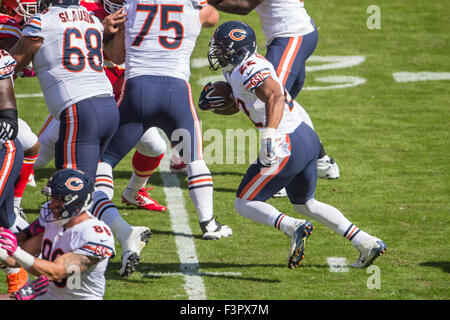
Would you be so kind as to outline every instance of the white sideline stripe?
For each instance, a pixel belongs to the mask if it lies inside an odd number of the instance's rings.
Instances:
[[[327,260],[329,267],[329,271],[331,272],[338,273],[349,272],[349,269],[346,260],[346,258],[340,257],[328,257]]]
[[[392,74],[396,82],[409,82],[422,81],[445,80],[450,80],[450,72],[415,72],[417,73],[409,72],[397,72]]]
[[[180,261],[180,270],[185,279],[185,289],[190,300],[206,300],[206,292],[204,284],[199,271],[199,265],[194,242],[192,237],[187,237],[184,235],[193,235],[189,226],[188,217],[184,204],[184,199],[178,178],[176,175],[170,173],[170,168],[171,150],[169,147],[160,164],[160,168],[161,178],[163,182],[167,206],[170,216],[172,227],[175,234],[175,240]],[[171,144],[166,140],[167,145]],[[164,133],[159,132],[165,137]]]
[[[27,98],[40,97],[44,97],[43,93],[39,93],[35,94],[18,94],[17,93],[16,98]]]

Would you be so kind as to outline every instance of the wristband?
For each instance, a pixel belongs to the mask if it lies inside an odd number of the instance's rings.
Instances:
[[[276,134],[277,129],[269,127],[266,127],[261,129],[262,139],[265,139],[270,138],[274,139],[274,138]]]
[[[32,267],[33,264],[35,259],[32,255],[23,250],[19,247],[17,247],[17,249],[13,255],[12,256],[15,260],[27,270]]]

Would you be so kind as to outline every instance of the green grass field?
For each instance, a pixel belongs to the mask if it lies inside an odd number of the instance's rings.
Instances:
[[[344,257],[349,265],[358,258],[358,253],[348,241],[316,222],[314,232],[307,245],[305,258],[301,266],[294,270],[287,269],[286,262],[290,239],[277,230],[248,221],[235,212],[233,205],[236,190],[249,164],[215,164],[208,165],[215,179],[214,209],[219,221],[232,227],[233,237],[213,242],[202,241],[197,214],[189,199],[185,177],[179,176],[193,236],[183,235],[194,241],[199,264],[198,275],[204,283],[206,300],[236,300],[373,299],[411,300],[424,299],[448,300],[450,296],[450,164],[450,80],[397,82],[392,74],[399,72],[450,72],[450,20],[446,0],[378,1],[331,1],[306,1],[306,7],[319,28],[319,43],[312,57],[333,56],[362,56],[365,61],[350,67],[307,72],[305,87],[297,99],[310,115],[329,155],[336,159],[342,176],[336,181],[319,180],[315,197],[340,209],[354,224],[385,241],[389,250],[375,262],[379,272],[380,288],[370,289],[367,284],[373,274],[364,269],[338,273],[330,272],[327,257]],[[114,171],[116,190],[114,201],[129,224],[149,226],[154,234],[143,252],[140,267],[131,277],[124,279],[119,276],[121,246],[116,246],[118,255],[108,266],[105,299],[144,300],[182,300],[190,298],[184,274],[167,276],[166,273],[180,273],[186,265],[181,267],[169,213],[152,213],[125,206],[120,202],[120,194],[128,182],[132,170],[130,153]],[[47,116],[44,98],[19,98],[18,103],[20,115],[37,133]],[[225,117],[199,111],[203,131],[218,129],[225,135],[225,129],[253,127],[244,114]],[[37,188],[27,188],[22,203],[30,220],[37,217],[39,203],[45,200],[39,192],[54,169],[53,164],[36,172]],[[221,14],[221,21],[240,19],[252,25],[257,32],[260,53],[265,53],[264,40],[257,15],[253,13],[245,17]],[[337,84],[323,82],[322,78],[331,76],[363,79],[363,84],[337,89],[310,90]],[[191,82],[195,101],[199,100],[201,78],[214,75],[207,67],[192,68]],[[169,173],[156,172],[151,180],[152,195],[162,203],[166,203],[163,180]],[[40,93],[38,79],[17,79],[16,94]],[[212,29],[203,29],[192,58],[205,58]],[[366,11],[370,5],[378,5],[381,11],[381,29],[370,30],[365,23],[371,14]],[[270,200],[281,212],[297,217],[286,198]],[[311,59],[310,67],[324,64]]]

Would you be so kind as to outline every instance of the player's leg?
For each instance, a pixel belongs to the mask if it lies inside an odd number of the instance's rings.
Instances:
[[[123,219],[115,206],[111,209],[113,206],[111,201],[114,189],[112,170],[128,153],[137,143],[144,132],[144,128],[141,110],[142,106],[140,100],[134,100],[132,99],[142,96],[136,92],[141,86],[148,87],[152,87],[146,84],[142,84],[140,77],[130,79],[127,83],[121,105],[119,109],[120,117],[120,123],[111,141],[102,156],[101,161],[98,166],[94,197],[93,212],[99,219],[103,221],[109,226],[121,245],[122,251],[122,265],[120,270],[121,276],[126,276],[133,272],[139,260],[141,251],[147,243],[150,236],[150,229],[146,227],[131,226]]]
[[[63,110],[60,117],[60,125],[59,138],[55,147],[55,164],[57,169],[66,168],[80,169],[95,179],[98,162],[105,149],[117,128],[119,121],[119,112],[114,99],[111,97],[93,97],[79,102]]]
[[[146,184],[156,168],[159,166],[160,162],[164,155],[166,148],[166,144],[164,140],[160,135],[156,127],[152,127],[146,131],[136,146],[136,150],[132,158],[133,172],[127,187],[122,194],[122,201],[128,205],[134,205],[145,210],[166,211],[166,207],[161,205],[150,197],[149,190],[152,188],[146,188]]]
[[[33,167],[39,154],[40,144],[37,137],[26,122],[19,118],[18,120],[19,126],[19,130],[17,138],[20,142],[22,146],[24,151],[24,159],[21,170],[20,174],[16,182],[14,190],[14,206],[16,211],[24,218],[26,218],[25,214],[21,206],[21,202],[23,194],[28,182],[29,177],[33,171]]]
[[[367,261],[371,259],[377,254],[381,254],[386,248],[384,243],[361,230],[351,223],[339,210],[332,206],[318,201],[314,197],[317,178],[317,171],[315,165],[315,157],[286,187],[287,192],[294,209],[309,219],[318,221],[342,236],[351,241],[354,246],[363,253],[365,247],[370,246]],[[312,129],[308,128],[304,130],[305,139],[303,139],[303,145],[299,146],[300,150],[311,150],[316,149],[316,158],[319,153],[320,143],[315,132]]]
[[[235,201],[235,207],[239,214],[253,221],[278,228],[291,238],[291,243],[288,258],[288,266],[293,269],[300,264],[304,255],[306,241],[312,232],[313,227],[310,221],[293,218],[280,212],[271,205],[265,202],[277,191],[289,184],[290,182],[308,163],[313,161],[312,155],[305,150],[299,148],[298,135],[292,134],[286,137],[285,148],[291,150],[291,154],[279,160],[278,164],[274,166],[266,168],[260,164],[259,160],[250,167],[241,183],[237,192],[237,197]],[[303,123],[300,127],[312,129]]]
[[[145,227],[131,226],[122,218],[117,208],[103,191],[95,191],[93,204],[91,210],[92,214],[98,219],[103,221],[110,227],[122,248],[122,265],[120,269],[120,276],[128,276],[135,271],[140,259],[140,253],[147,244],[151,236],[151,232],[149,228]]]
[[[114,191],[113,168],[117,166],[118,164],[138,142],[145,131],[143,121],[141,109],[141,95],[139,91],[141,87],[141,77],[136,77],[127,81],[124,90],[123,96],[120,102],[119,114],[120,118],[119,126],[112,139],[102,156],[101,161],[98,165],[95,186],[96,190],[100,190],[106,193],[108,198],[113,200]]]
[[[191,88],[187,82],[177,79],[172,82],[172,95],[171,116],[176,126],[176,130],[170,130],[166,133],[171,140],[175,148],[180,154],[187,167],[188,179],[188,186],[189,194],[198,214],[200,226],[205,240],[214,240],[226,237],[231,236],[232,232],[231,228],[225,225],[221,225],[214,217],[213,204],[213,181],[211,173],[203,158],[202,134],[198,117],[195,106],[193,102]]]
[[[54,157],[55,153],[55,145],[59,137],[59,129],[60,123],[51,115],[49,115],[41,129],[38,134],[38,139],[40,144],[40,148],[39,155],[35,163],[34,168],[37,169],[45,167]]]
[[[14,141],[6,141],[0,150],[0,176],[2,177],[0,180],[0,226],[10,229],[12,232],[16,233],[26,228],[28,224],[26,221],[14,212],[14,183],[19,176],[23,161],[23,149],[17,137]],[[3,268],[3,270],[7,276],[6,280],[9,293],[16,292],[28,281],[28,273],[22,268]]]
[[[177,151],[178,150],[172,149],[172,152],[170,164],[170,171],[175,174],[180,174],[187,175],[187,170],[186,165],[183,160],[182,158]]]

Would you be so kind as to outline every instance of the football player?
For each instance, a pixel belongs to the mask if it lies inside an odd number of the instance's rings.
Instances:
[[[144,134],[136,146],[136,150],[132,159],[133,171],[132,176],[127,187],[122,194],[122,201],[128,205],[133,205],[145,210],[156,211],[167,211],[166,207],[160,204],[150,196],[149,192],[150,188],[145,187],[154,170],[158,167],[160,162],[164,155],[166,144],[159,134],[156,128],[150,128]],[[115,14],[122,6],[122,4],[112,2],[108,0],[104,1],[98,0],[83,0],[79,3],[86,8],[90,13],[102,20],[106,30],[111,30],[108,34],[105,30],[106,37],[116,32],[115,27],[120,21],[121,15]],[[40,168],[48,164],[54,158],[54,147],[58,138],[59,122],[50,115],[44,124],[38,135],[41,146],[41,150],[40,155],[36,162],[35,167]],[[116,102],[119,98],[123,87],[124,69],[122,65],[117,65],[112,62],[105,55],[104,64],[104,69],[108,78],[112,85]],[[101,188],[112,200],[114,191],[113,178],[102,173],[102,167],[99,166],[96,181],[96,188]]]
[[[16,236],[9,229],[2,229],[0,233],[0,260],[10,265],[19,264],[36,276],[44,275],[51,281],[46,294],[37,297],[38,300],[102,300],[105,290],[105,273],[109,259],[115,255],[114,238],[112,233],[106,224],[92,216],[88,209],[92,204],[94,189],[94,183],[91,176],[79,170],[69,169],[62,169],[53,174],[42,191],[47,197],[47,203],[43,206],[40,215],[45,225],[45,231],[24,242],[22,246],[18,246]],[[35,258],[39,253],[43,258]]]
[[[8,14],[0,13],[0,48],[8,50],[20,39],[22,27],[26,20],[30,18],[33,14],[37,12],[37,0],[2,0],[1,11]],[[14,205],[16,213],[26,219],[26,215],[21,207],[21,202],[24,191],[30,178],[32,177],[33,167],[39,154],[40,145],[37,137],[26,122],[19,118],[19,131],[18,138],[22,145],[24,150],[24,160],[19,178],[16,183],[14,191]],[[20,72],[20,76],[34,76],[31,66],[28,66]]]
[[[215,70],[222,69],[226,81],[230,84],[236,103],[230,107],[236,112],[242,110],[260,131],[261,135],[259,157],[248,169],[236,193],[235,208],[239,214],[255,222],[280,229],[292,239],[288,259],[289,268],[296,268],[302,260],[305,248],[305,243],[312,231],[312,224],[308,221],[296,219],[280,212],[274,207],[266,202],[275,192],[285,187],[290,201],[297,212],[322,223],[351,242],[361,253],[353,267],[363,268],[369,265],[387,249],[383,241],[366,233],[353,224],[337,209],[315,199],[315,193],[317,178],[316,162],[320,152],[320,141],[315,131],[303,121],[297,109],[301,106],[291,98],[271,63],[256,52],[256,37],[253,29],[247,24],[237,21],[230,21],[222,24],[215,31],[210,41],[208,56],[211,69]],[[214,110],[214,97],[211,93],[211,86],[205,86],[200,96],[199,107],[204,110]]]
[[[282,1],[272,0],[209,0],[208,3],[217,9],[225,12],[234,14],[245,15],[255,10],[259,17],[261,22],[262,30],[266,38],[266,58],[273,64],[278,76],[289,93],[294,101],[303,87],[305,76],[305,62],[311,56],[315,49],[318,41],[318,33],[314,21],[310,17],[305,9],[303,0],[286,0]],[[329,179],[336,179],[340,177],[339,169],[334,159],[328,156],[321,142],[321,147],[317,167],[319,177]]]
[[[78,169],[95,178],[99,158],[116,130],[119,120],[119,114],[111,85],[103,69],[103,26],[99,19],[91,15],[87,9],[79,5],[79,0],[46,0],[39,3],[41,12],[28,20],[23,29],[22,36],[11,50],[11,54],[16,58],[19,70],[31,61],[42,88],[48,109],[54,118],[59,120],[59,135],[55,147],[55,164],[57,169],[67,168]],[[147,244],[151,233],[148,227],[131,227],[120,215],[117,210],[102,217],[108,223],[122,247],[122,254],[129,252],[139,255],[141,250]],[[122,259],[124,265],[131,263],[126,259]]]
[[[207,4],[205,0],[192,0],[144,1],[138,0],[129,4],[123,36],[126,55],[116,62],[125,61],[125,86],[123,95],[120,101],[120,125],[113,139],[102,157],[103,166],[112,174],[112,170],[137,142],[144,131],[153,126],[161,128],[174,145],[177,150],[182,149],[184,161],[187,165],[189,194],[198,213],[203,239],[217,239],[230,236],[232,229],[217,222],[213,214],[213,189],[212,176],[202,156],[202,139],[200,126],[189,83],[190,71],[190,57],[202,26],[208,27],[216,24],[219,18],[216,10]]]
[[[13,86],[13,76],[15,69],[16,62],[6,50],[0,49],[0,165],[0,226],[10,228],[14,233],[26,228],[28,224],[23,218],[15,214],[14,209],[14,186],[16,181],[19,176],[23,160],[23,149],[21,144],[17,137],[19,128],[18,124],[17,109]],[[17,292],[28,280],[28,273],[22,268],[5,268],[4,270],[7,276],[8,293]]]

